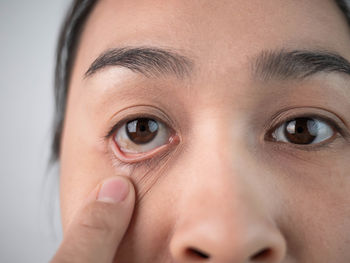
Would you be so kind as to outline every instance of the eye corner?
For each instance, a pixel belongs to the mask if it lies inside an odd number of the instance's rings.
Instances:
[[[286,149],[293,149],[309,151],[313,151],[324,148],[335,146],[331,143],[341,137],[346,139],[346,135],[338,122],[330,117],[313,113],[307,114],[305,113],[293,114],[284,113],[276,118],[273,124],[266,128],[263,137],[264,142],[270,143],[274,143],[278,148],[282,147]],[[292,122],[291,130],[295,129],[294,134],[292,131],[291,136],[285,132],[286,127]],[[305,141],[307,137],[311,139],[310,143]],[[306,135],[300,134],[304,131],[308,131]],[[314,120],[312,124],[309,123],[310,120]],[[289,141],[295,137],[295,141]],[[317,131],[315,134],[314,126]],[[296,129],[301,129],[301,132],[300,132]],[[292,121],[296,121],[293,124]]]
[[[112,150],[115,157],[121,162],[125,164],[130,164],[130,165],[142,163],[148,163],[161,157],[166,155],[171,152],[172,148],[181,143],[181,137],[176,133],[170,133],[167,143],[148,151],[140,153],[129,153],[122,151],[119,145],[114,139],[116,132],[110,137],[112,146]]]
[[[276,124],[278,125],[273,125],[269,127],[266,129],[265,130],[262,137],[262,141],[267,142],[279,142],[276,139],[275,135],[274,134],[275,130],[280,126],[282,125],[280,124]]]

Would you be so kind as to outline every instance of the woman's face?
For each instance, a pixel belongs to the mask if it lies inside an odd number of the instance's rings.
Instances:
[[[128,176],[136,187],[137,203],[130,226],[116,256],[117,262],[203,262],[207,260],[196,252],[200,251],[210,257],[211,262],[290,262],[347,263],[350,259],[350,74],[337,72],[347,65],[340,60],[326,60],[336,53],[350,61],[350,31],[342,14],[333,0],[271,1],[250,0],[222,1],[100,0],[91,14],[83,31],[71,78],[61,152],[61,197],[62,219],[64,230],[85,197],[101,180],[114,175]],[[311,59],[319,51],[318,57]]]

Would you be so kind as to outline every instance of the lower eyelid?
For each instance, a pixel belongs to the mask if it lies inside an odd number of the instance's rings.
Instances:
[[[128,163],[132,164],[133,163],[144,162],[148,160],[149,159],[155,158],[158,156],[160,156],[166,152],[169,151],[180,142],[180,139],[178,135],[172,135],[169,139],[168,143],[158,147],[154,149],[144,153],[126,154],[121,151],[117,143],[112,138],[112,150],[117,159],[124,163]]]
[[[145,153],[152,150],[154,148],[159,147],[163,144],[159,140],[165,142],[172,133],[173,135],[172,129],[166,124],[162,121],[156,120],[156,118],[144,117],[138,117],[134,119],[145,118],[155,120],[158,124],[158,132],[155,138],[152,139],[152,141],[142,144],[137,144],[127,135],[126,126],[129,121],[123,121],[122,124],[117,126],[114,133],[113,138],[124,153],[135,154],[141,153]]]
[[[339,140],[339,139],[343,139],[343,136],[341,135],[336,131],[335,130],[335,135],[330,138],[322,142],[316,144],[302,145],[294,144],[286,142],[280,141],[268,141],[269,144],[272,143],[281,150],[285,151],[292,150],[302,151],[306,152],[310,151],[320,151],[322,150],[335,148],[335,146]]]

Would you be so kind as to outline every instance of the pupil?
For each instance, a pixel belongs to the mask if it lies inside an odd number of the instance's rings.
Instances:
[[[157,134],[158,130],[158,123],[154,120],[147,118],[140,118],[131,121],[127,123],[126,127],[126,131],[127,135],[132,142],[136,144],[145,144],[151,142]]]
[[[309,127],[313,127],[315,122],[315,120],[308,118],[296,118],[296,119],[289,121],[285,127],[284,132],[285,136],[290,143],[297,144],[309,144],[313,142],[317,136],[317,132],[313,131],[310,131]]]

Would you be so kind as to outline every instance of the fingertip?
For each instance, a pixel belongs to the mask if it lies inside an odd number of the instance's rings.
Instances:
[[[124,178],[120,176],[116,176],[116,177],[109,178],[103,182],[101,186],[97,195],[97,201],[116,204],[124,201],[130,193],[130,183]]]

